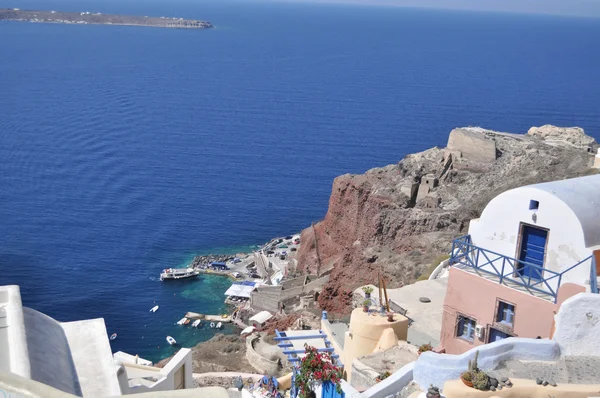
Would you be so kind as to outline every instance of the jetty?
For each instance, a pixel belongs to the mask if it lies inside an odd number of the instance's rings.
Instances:
[[[225,317],[222,316],[224,315],[208,315],[192,312],[187,312],[185,316],[185,318],[197,320],[197,319],[215,322],[230,323],[232,322],[232,318],[229,314]]]
[[[192,29],[206,29],[214,27],[210,22],[206,21],[185,19],[181,18],[160,16],[161,17],[136,16],[109,14],[104,14],[86,11],[80,12],[47,11],[35,10],[23,10],[16,8],[7,9],[5,8],[0,8],[0,21],[16,21],[38,23],[84,24],[137,26],[167,28]]]

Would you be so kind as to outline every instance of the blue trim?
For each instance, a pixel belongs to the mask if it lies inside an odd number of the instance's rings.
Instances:
[[[305,353],[305,350],[303,349],[299,350],[291,350],[283,351],[284,354],[289,355],[297,354],[301,354]],[[317,352],[334,352],[334,348],[320,348],[322,349],[317,349]]]
[[[311,339],[327,337],[326,336],[325,334],[318,334],[316,335],[309,335],[293,336],[289,336],[275,337],[274,339],[275,341],[296,340]]]
[[[586,266],[589,261],[589,267],[595,269],[594,258],[590,256],[571,266],[561,273],[550,270],[538,265],[523,261],[472,245],[470,234],[465,236],[455,239],[452,244],[452,250],[450,260],[450,265],[454,265],[458,264],[476,269],[477,271],[498,277],[500,285],[506,277],[510,277],[511,282],[533,291],[551,296],[554,302],[557,302],[558,290],[561,284],[562,277],[571,270],[580,266]],[[598,288],[595,282],[595,278],[591,278],[590,283],[591,290],[595,293],[598,293]],[[526,266],[530,271],[530,275],[522,275],[517,271]],[[557,288],[554,288],[548,283],[556,279]],[[487,267],[492,269],[483,269]]]

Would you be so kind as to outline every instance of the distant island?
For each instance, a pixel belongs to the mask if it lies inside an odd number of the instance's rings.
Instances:
[[[169,28],[200,29],[212,28],[214,26],[210,22],[204,21],[170,17],[159,17],[137,16],[120,15],[85,12],[35,11],[37,10],[21,10],[17,8],[11,9],[0,8],[0,21],[16,21],[46,23],[79,24],[127,25],[128,26],[139,26]]]

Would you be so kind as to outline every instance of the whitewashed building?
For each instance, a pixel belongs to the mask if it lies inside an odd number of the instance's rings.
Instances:
[[[511,337],[551,338],[554,331],[554,315],[566,299],[582,292],[598,293],[598,272],[596,263],[600,250],[600,175],[583,177],[526,186],[507,191],[494,198],[484,209],[479,219],[470,220],[469,234],[454,240],[450,263],[448,286],[444,302],[444,309],[439,351],[458,355],[476,346]]]
[[[171,396],[174,390],[193,388],[192,357],[190,349],[182,349],[162,368],[148,367],[148,361],[120,352],[113,358],[104,320],[100,318],[61,323],[42,313],[22,305],[19,287],[14,285],[0,286],[0,376],[0,397],[3,390],[14,394],[9,396],[22,396],[25,391],[32,397],[112,397],[136,393],[168,392],[161,396]]]

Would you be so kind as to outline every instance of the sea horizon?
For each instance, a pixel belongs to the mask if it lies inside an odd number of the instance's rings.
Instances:
[[[173,353],[164,338],[170,334],[188,348],[213,336],[210,330],[189,331],[173,324],[188,311],[207,313],[226,311],[223,293],[231,282],[223,277],[201,277],[197,281],[166,285],[158,280],[160,269],[186,265],[196,255],[260,245],[275,237],[299,232],[325,216],[334,177],[395,163],[408,154],[446,145],[449,132],[456,127],[475,125],[499,131],[524,133],[533,125],[581,126],[591,137],[600,138],[600,75],[600,59],[594,38],[600,36],[600,20],[534,15],[297,3],[131,2],[8,1],[5,7],[59,9],[160,16],[166,15],[211,21],[217,28],[197,31],[119,26],[0,23],[0,32],[11,39],[0,43],[0,159],[0,284],[20,284],[25,305],[62,321],[104,317],[109,334],[119,334],[110,346],[154,361]],[[155,303],[161,306],[156,314],[148,313]]]

